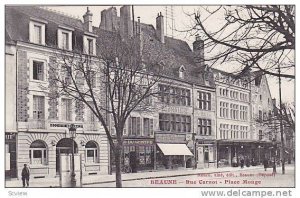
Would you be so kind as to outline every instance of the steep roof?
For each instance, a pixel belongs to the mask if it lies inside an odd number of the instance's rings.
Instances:
[[[214,81],[212,73],[206,72],[203,67],[199,66],[194,60],[194,54],[187,43],[181,40],[168,37],[165,37],[165,42],[164,44],[159,41],[156,35],[154,27],[152,25],[141,23],[142,37],[142,53],[146,63],[152,59],[161,60],[160,62],[164,65],[164,75],[168,76],[172,78],[179,79],[179,68],[183,65],[186,69],[183,81],[200,85],[211,87],[215,87]],[[83,22],[79,19],[64,15],[59,13],[34,6],[6,6],[5,16],[6,26],[6,42],[11,41],[11,40],[29,42],[29,22],[31,17],[44,20],[48,22],[46,26],[46,46],[54,47],[57,46],[57,29],[59,25],[75,28],[74,29],[72,42],[75,49],[82,50],[83,46],[82,36],[84,33]],[[98,35],[98,42],[108,42],[117,36],[112,33],[97,27],[93,27],[93,33]]]

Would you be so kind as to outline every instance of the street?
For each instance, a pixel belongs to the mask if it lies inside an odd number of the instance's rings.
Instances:
[[[123,187],[259,187],[294,187],[294,181],[295,177],[294,172],[294,167],[290,166],[286,166],[286,175],[281,175],[281,167],[277,167],[277,174],[272,174],[272,168],[270,168],[266,171],[262,168],[253,170],[237,168],[236,171],[216,173],[200,173],[197,175],[181,176],[161,178],[149,179],[144,179],[127,181],[123,181]],[[109,182],[107,183],[103,183],[85,185],[82,187],[115,187],[115,182]]]

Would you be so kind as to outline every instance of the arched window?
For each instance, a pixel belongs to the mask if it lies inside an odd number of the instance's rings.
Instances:
[[[39,140],[37,140],[31,143],[29,153],[30,164],[35,165],[46,165],[47,163],[47,149],[45,143]]]
[[[182,65],[179,69],[179,78],[184,78],[185,67]]]
[[[86,162],[91,163],[97,163],[98,161],[98,148],[95,142],[94,141],[90,141],[88,142],[87,142],[85,146],[86,152]]]

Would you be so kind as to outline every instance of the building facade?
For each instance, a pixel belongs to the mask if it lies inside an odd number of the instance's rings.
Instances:
[[[217,111],[217,134],[216,139],[218,143],[218,162],[220,166],[237,166],[240,159],[245,158],[252,158],[253,154],[251,151],[252,149],[253,135],[250,128],[251,114],[251,102],[250,104],[251,93],[247,78],[243,79],[236,79],[234,75],[218,70],[214,70],[216,85],[216,93],[217,97],[216,101]]]
[[[6,11],[6,75],[10,75],[6,79],[6,100],[7,104],[6,111],[6,151],[11,160],[6,158],[6,162],[10,161],[10,176],[19,178],[24,164],[29,164],[32,178],[49,177],[54,177],[59,174],[61,167],[60,156],[64,154],[68,155],[74,150],[75,154],[81,157],[79,162],[82,166],[82,175],[93,174],[108,174],[109,147],[106,136],[102,127],[95,122],[90,111],[80,102],[63,95],[54,97],[58,92],[58,88],[53,81],[53,72],[50,68],[55,66],[60,61],[57,53],[63,51],[73,51],[78,50],[85,54],[96,55],[96,41],[97,35],[93,34],[91,27],[91,13],[87,12],[84,16],[84,22],[78,19],[73,18],[41,8],[28,6],[23,7],[7,6]],[[70,124],[75,124],[77,135],[72,137],[69,131]],[[93,64],[98,64],[95,60]]]
[[[157,169],[198,168],[208,168],[214,166],[237,166],[240,159],[255,159],[260,162],[269,150],[270,138],[266,135],[270,130],[257,123],[256,119],[272,113],[272,101],[267,81],[265,76],[250,83],[248,77],[236,79],[232,74],[209,68],[204,62],[204,43],[198,35],[193,43],[193,49],[184,41],[165,36],[164,31],[164,17],[160,12],[156,18],[156,27],[136,21],[133,28],[130,6],[122,6],[118,17],[116,8],[112,7],[101,12],[101,22],[98,28],[92,26],[92,14],[88,9],[81,20],[42,8],[29,6],[6,6],[6,13],[6,121],[5,144],[6,152],[6,177],[19,177],[24,163],[29,164],[32,177],[54,177],[59,174],[61,167],[60,155],[69,155],[73,149],[80,158],[83,175],[96,174],[107,174],[115,171],[114,159],[104,130],[90,110],[82,103],[62,94],[57,97],[58,88],[53,80],[54,73],[50,68],[55,67],[62,60],[57,56],[57,52],[66,54],[74,52],[90,56],[93,67],[101,67],[100,63],[96,58],[100,50],[98,44],[105,40],[108,44],[112,35],[119,34],[125,40],[135,35],[140,39],[139,45],[140,55],[145,65],[159,58],[159,67],[163,68],[162,79],[156,86],[159,96],[147,99],[153,108],[149,111],[133,111],[125,123],[122,159],[122,164],[130,166],[132,172]],[[101,85],[101,80],[94,79],[96,89],[103,93],[103,105],[108,105],[105,101],[105,91]],[[110,131],[114,142],[117,142],[113,120],[108,115]],[[76,125],[76,137],[71,136],[69,130],[71,123]],[[256,149],[263,150],[257,154]],[[253,73],[252,77],[258,75]]]

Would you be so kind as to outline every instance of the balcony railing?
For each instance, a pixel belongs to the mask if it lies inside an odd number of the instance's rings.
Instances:
[[[84,130],[91,131],[97,131],[99,129],[98,124],[97,122],[91,122],[87,123],[84,123],[83,128],[84,126]]]
[[[41,119],[29,119],[28,122],[28,129],[46,129],[46,121]]]

